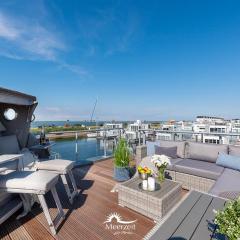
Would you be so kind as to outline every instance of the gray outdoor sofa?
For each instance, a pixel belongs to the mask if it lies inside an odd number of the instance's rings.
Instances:
[[[148,156],[142,160],[141,165],[151,165],[150,160],[151,157],[154,153],[154,146],[158,145],[162,147],[170,147],[177,146],[177,158],[171,160],[172,164],[167,167],[166,176],[178,182],[182,183],[182,188],[189,190],[195,190],[204,192],[208,192],[214,195],[230,199],[234,199],[240,195],[240,186],[239,182],[240,178],[240,171],[228,168],[225,168],[216,164],[216,161],[219,153],[232,154],[230,155],[240,156],[240,146],[206,144],[194,142],[185,142],[163,141],[159,141],[155,142],[147,142],[147,152]]]
[[[147,142],[147,157],[144,157],[140,163],[140,165],[152,168],[156,167],[151,162],[151,157],[155,152],[155,145],[168,148],[177,147],[177,158],[171,159],[171,163],[166,170],[166,177],[181,183],[183,188],[190,191],[182,201],[154,226],[152,230],[145,236],[144,240],[208,240],[212,239],[219,240],[227,240],[226,236],[220,234],[216,232],[217,227],[214,221],[214,210],[221,210],[229,199],[235,199],[240,196],[240,171],[220,166],[216,164],[219,152],[236,156],[240,156],[240,147],[228,145],[216,145],[191,142],[157,141],[157,142]]]

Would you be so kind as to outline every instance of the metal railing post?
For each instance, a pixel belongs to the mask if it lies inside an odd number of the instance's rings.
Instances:
[[[76,140],[75,145],[75,150],[76,158],[76,162],[78,159],[78,132],[76,132],[75,137],[75,142]]]

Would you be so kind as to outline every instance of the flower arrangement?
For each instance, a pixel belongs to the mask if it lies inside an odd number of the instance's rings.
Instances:
[[[144,167],[138,166],[138,172],[140,173],[144,173],[151,174],[152,171],[150,171],[152,170],[147,167]]]
[[[223,210],[219,211],[216,212],[215,222],[218,226],[217,231],[218,233],[223,234],[230,240],[235,240],[240,239],[240,198],[238,198],[238,200],[228,202]]]
[[[170,159],[168,156],[164,155],[153,155],[151,159],[151,162],[155,164],[154,165],[158,168],[158,178],[160,182],[163,182],[165,179],[165,175],[164,171],[166,170],[167,166],[171,164]]]
[[[146,167],[138,166],[138,172],[140,177],[144,180],[146,180],[150,175],[151,177],[152,172],[153,171],[149,168],[145,166]]]

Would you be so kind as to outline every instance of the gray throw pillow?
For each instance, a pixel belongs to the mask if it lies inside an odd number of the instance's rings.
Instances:
[[[155,145],[155,154],[160,155],[165,155],[169,157],[174,159],[178,158],[177,153],[177,146],[171,147],[162,147]]]
[[[223,167],[232,169],[240,171],[240,158],[239,156],[235,156],[222,153],[219,153],[216,163],[218,165],[223,166]]]

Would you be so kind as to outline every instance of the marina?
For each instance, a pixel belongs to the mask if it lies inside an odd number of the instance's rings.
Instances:
[[[93,160],[94,159],[98,160],[105,156],[106,157],[112,156],[113,150],[113,145],[107,145],[110,146],[106,149],[105,153],[103,140],[98,139],[94,138],[81,138],[76,141],[77,140],[65,140],[55,141],[54,147],[53,145],[51,149],[51,150],[61,156],[59,157],[61,158],[75,161],[77,165],[78,164],[82,164]],[[76,152],[76,148],[77,146],[77,150]]]

